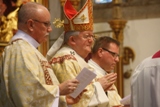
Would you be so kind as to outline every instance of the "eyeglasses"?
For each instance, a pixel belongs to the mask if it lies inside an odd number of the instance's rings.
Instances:
[[[119,54],[116,53],[104,48],[101,48],[104,50],[108,52],[115,58],[119,57]]]
[[[34,19],[31,20],[35,21],[39,23],[43,23],[46,27],[50,27],[51,25],[51,23],[49,22],[42,22],[38,20]]]
[[[96,37],[93,35],[86,35],[82,37],[89,40],[90,39],[94,39]]]

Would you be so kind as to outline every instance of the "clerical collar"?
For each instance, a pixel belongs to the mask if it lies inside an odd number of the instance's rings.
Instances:
[[[36,48],[38,48],[38,47],[40,44],[33,38],[21,30],[18,30],[16,34],[12,37],[10,43],[15,40],[18,39],[22,39],[26,41],[30,44]]]
[[[90,64],[91,64],[99,70],[95,72],[98,72],[103,75],[106,75],[108,73],[106,71],[101,68],[98,64],[91,59],[89,60]]]

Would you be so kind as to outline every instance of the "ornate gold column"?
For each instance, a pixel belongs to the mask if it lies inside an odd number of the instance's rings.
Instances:
[[[117,75],[117,80],[116,84],[118,91],[122,98],[123,96],[123,61],[122,63],[123,59],[123,30],[127,21],[122,18],[121,5],[122,1],[120,0],[114,0],[112,1],[113,5],[113,19],[112,19],[109,21],[108,22],[113,31],[113,37],[120,42],[120,56],[119,60],[120,60],[115,69],[115,73],[116,72],[118,76]]]

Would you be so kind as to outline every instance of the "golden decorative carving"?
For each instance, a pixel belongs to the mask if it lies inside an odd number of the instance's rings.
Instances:
[[[9,42],[12,36],[16,33],[17,29],[17,20],[18,22],[17,16],[17,12],[19,8],[19,6],[23,3],[25,3],[31,1],[35,1],[33,0],[17,0],[17,2],[15,3],[11,1],[9,4],[8,2],[5,4],[7,8],[6,7],[6,11],[4,11],[4,15],[0,17],[0,23],[1,21],[0,26],[0,42]]]
[[[126,65],[130,64],[130,59],[131,59],[132,63],[135,58],[135,54],[133,50],[134,49],[132,49],[129,47],[124,47],[123,50],[123,64]]]
[[[124,72],[123,76],[125,76],[123,77],[127,79],[130,78],[133,70],[132,65],[132,63],[135,58],[135,54],[133,50],[129,47],[124,47],[123,52],[123,64],[125,65],[129,65],[130,68]]]
[[[0,42],[9,42],[9,41],[16,31],[17,29],[17,12],[19,8],[18,8],[12,12],[7,15],[9,16],[2,16],[0,19],[1,22],[0,27]]]
[[[9,42],[12,36],[16,33],[17,29],[17,12],[19,8],[19,6],[23,3],[30,2],[28,1],[37,2],[41,4],[42,4],[48,8],[48,0],[17,0],[17,2],[16,3],[12,2],[14,3],[8,3],[7,1],[6,5],[4,2],[2,5],[2,0],[0,0],[0,56],[2,52],[7,43]],[[46,42],[42,44],[40,44],[42,45],[38,48],[40,52],[44,55],[46,55],[46,54],[48,50],[48,43]],[[6,11],[3,10],[7,9],[6,10]],[[4,11],[4,16],[3,14]],[[8,5],[10,6],[7,6]]]
[[[111,25],[110,26],[115,34],[115,36],[114,34],[115,38],[121,42],[123,42],[123,30],[125,26],[127,21],[122,19],[114,19],[107,22]]]

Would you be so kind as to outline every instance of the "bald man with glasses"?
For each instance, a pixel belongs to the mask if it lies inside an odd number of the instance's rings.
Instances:
[[[78,102],[81,98],[73,98],[68,95],[73,92],[76,88],[78,84],[78,80],[74,79],[66,81],[60,84],[52,70],[50,65],[47,60],[37,49],[40,44],[47,41],[48,35],[52,30],[50,23],[50,14],[47,8],[37,3],[33,2],[29,2],[22,5],[18,13],[18,30],[16,34],[11,39],[9,44],[5,48],[0,59],[0,107],[67,107]]]
[[[92,49],[91,59],[88,62],[88,63],[91,67],[95,69],[97,76],[96,78],[98,79],[104,76],[105,75],[109,75],[107,74],[112,73],[116,65],[116,64],[119,60],[119,47],[120,43],[112,38],[111,37],[103,36],[96,39],[94,45]],[[109,100],[109,105],[106,107],[120,107],[124,106],[120,103],[121,98],[118,93],[117,90],[117,89],[114,84],[107,90],[106,89],[106,94]],[[109,79],[108,81],[110,81]]]

